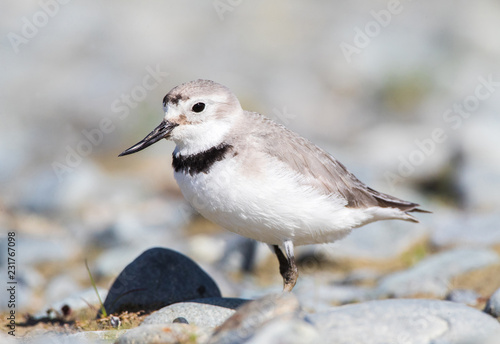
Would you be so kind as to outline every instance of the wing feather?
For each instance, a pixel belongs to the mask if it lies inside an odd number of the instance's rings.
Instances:
[[[376,191],[362,182],[341,163],[328,153],[311,142],[277,123],[257,113],[247,113],[248,116],[256,117],[252,119],[253,130],[251,130],[252,139],[257,139],[259,148],[264,150],[264,152],[276,158],[304,176],[304,183],[313,187],[327,195],[335,194],[345,199],[347,207],[366,208],[375,206],[397,208],[405,212],[417,211],[422,212],[428,212],[417,208],[419,204],[402,200],[396,197]],[[416,219],[409,215],[412,221]]]

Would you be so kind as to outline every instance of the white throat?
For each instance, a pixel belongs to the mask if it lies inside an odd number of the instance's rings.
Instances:
[[[185,128],[178,127],[175,134],[171,138],[176,143],[175,154],[179,154],[186,156],[196,154],[205,151],[222,143],[228,135],[229,131],[231,130],[232,124],[230,121],[208,121],[210,122],[200,123],[189,128]]]

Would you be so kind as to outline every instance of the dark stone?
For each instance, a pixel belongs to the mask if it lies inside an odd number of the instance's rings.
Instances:
[[[183,317],[179,317],[175,318],[172,322],[174,323],[178,323],[189,324],[189,322]]]
[[[227,308],[231,309],[235,309],[252,300],[236,298],[228,298],[219,297],[215,298],[206,298],[190,300],[190,302],[199,303]]]
[[[126,311],[133,312],[142,310],[148,312],[153,311],[174,303],[203,298],[220,297],[221,295],[218,287],[211,277],[200,268],[197,264],[187,257],[175,251],[164,248],[153,248],[144,252],[125,268],[114,282],[104,302],[104,306],[108,314],[116,314]]]

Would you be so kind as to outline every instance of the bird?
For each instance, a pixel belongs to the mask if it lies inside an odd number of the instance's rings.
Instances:
[[[430,212],[419,208],[419,204],[407,201],[376,191],[362,182],[334,157],[305,138],[261,114],[244,110],[235,94],[227,87],[210,80],[199,79],[181,84],[173,88],[163,99],[164,118],[158,126],[142,140],[124,151],[119,156],[136,153],[163,139],[174,141],[176,146],[172,154],[172,164],[175,179],[185,199],[202,215],[209,220],[234,233],[268,244],[275,253],[279,263],[279,271],[283,280],[283,291],[290,293],[298,280],[298,271],[294,251],[295,246],[334,242],[346,236],[354,229],[375,221],[396,219],[413,222],[420,222],[410,212]]]

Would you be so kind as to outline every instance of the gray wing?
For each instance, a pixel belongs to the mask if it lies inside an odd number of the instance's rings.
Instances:
[[[251,113],[259,124],[257,130],[252,130],[253,134],[261,138],[260,143],[264,148],[265,153],[270,155],[289,165],[293,169],[305,176],[306,183],[314,187],[324,194],[338,194],[346,200],[348,207],[364,208],[376,206],[398,208],[405,212],[415,211],[428,212],[417,208],[418,204],[402,200],[393,196],[379,192],[369,187],[347,170],[345,166],[328,153],[301,136],[259,114]]]

